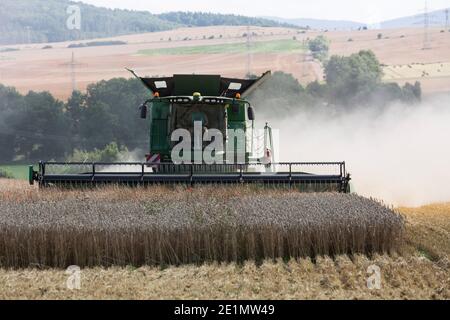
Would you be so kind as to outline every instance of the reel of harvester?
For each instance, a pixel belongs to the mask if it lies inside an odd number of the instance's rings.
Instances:
[[[53,186],[66,187],[87,187],[107,185],[143,186],[160,185],[183,185],[190,186],[210,184],[225,185],[258,185],[264,187],[274,186],[294,189],[307,192],[339,192],[346,193],[350,191],[349,185],[350,175],[346,173],[345,162],[327,163],[284,163],[270,164],[274,168],[271,172],[267,172],[267,164],[261,164],[205,165],[162,163],[149,168],[147,163],[88,163],[40,162],[38,171],[34,171],[30,166],[30,183],[37,181],[40,187],[49,187]]]

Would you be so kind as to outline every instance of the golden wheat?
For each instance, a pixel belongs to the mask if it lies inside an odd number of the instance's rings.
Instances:
[[[366,256],[356,255],[350,258],[346,256],[338,256],[333,259],[326,257],[318,257],[315,262],[308,258],[285,261],[268,261],[257,267],[252,261],[241,264],[204,264],[200,266],[189,265],[178,267],[161,268],[144,266],[140,268],[124,267],[114,267],[106,269],[97,267],[81,270],[81,290],[68,290],[66,284],[68,277],[64,270],[52,269],[0,270],[0,299],[435,299],[450,299],[450,288],[449,267],[443,268],[422,257],[374,256],[369,260]],[[381,290],[371,290],[367,287],[368,269],[370,265],[380,266],[381,278]]]
[[[41,266],[65,268],[69,265],[90,266],[156,265],[198,263],[213,261],[222,262],[242,262],[246,260],[262,261],[263,259],[292,258],[309,256],[385,252],[390,252],[398,248],[403,232],[403,217],[380,203],[354,195],[326,194],[301,194],[296,192],[255,190],[250,188],[231,188],[206,187],[197,189],[167,188],[135,189],[112,188],[86,191],[39,191],[30,189],[28,198],[11,188],[0,195],[0,266],[16,268],[34,266]]]

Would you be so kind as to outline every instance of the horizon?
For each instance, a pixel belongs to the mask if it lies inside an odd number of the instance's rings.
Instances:
[[[80,2],[106,8],[145,11],[156,14],[178,11],[205,12],[241,15],[252,17],[269,17],[287,19],[310,19],[342,21],[349,21],[367,24],[372,24],[394,19],[423,14],[426,1],[420,0],[403,0],[399,1],[383,0],[372,3],[363,3],[357,0],[342,0],[338,3],[331,0],[316,0],[314,6],[302,7],[299,1],[289,0],[278,0],[278,6],[274,7],[269,0],[260,0],[257,8],[249,3],[242,3],[237,0],[229,0],[225,5],[222,1],[214,0],[199,0],[195,1],[173,0],[169,2],[158,2],[157,6],[153,3],[144,2],[137,0],[77,0]],[[443,10],[450,7],[450,0],[427,1],[428,12]],[[332,9],[324,11],[324,7]]]

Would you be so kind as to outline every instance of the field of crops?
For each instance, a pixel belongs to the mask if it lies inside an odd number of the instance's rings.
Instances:
[[[50,50],[41,50],[45,44],[22,45],[18,51],[0,53],[0,68],[2,72],[2,84],[15,87],[25,95],[29,90],[50,92],[59,99],[66,100],[73,92],[68,64],[74,51],[77,64],[76,72],[77,88],[83,91],[92,83],[117,77],[129,77],[130,73],[123,68],[131,67],[142,75],[203,74],[219,74],[229,77],[243,77],[247,71],[247,49],[246,38],[242,36],[249,31],[246,26],[217,26],[184,28],[168,31],[124,36],[107,39],[98,39],[94,41],[122,41],[128,44],[113,47],[100,47],[66,48],[72,43],[66,42],[49,44],[54,48]],[[448,92],[450,88],[448,77],[448,66],[450,54],[450,32],[442,33],[440,28],[429,28],[432,41],[432,50],[423,50],[423,33],[416,28],[383,30],[383,39],[378,39],[379,30],[353,31],[330,31],[326,33],[312,30],[299,34],[297,29],[251,27],[251,32],[258,34],[252,38],[252,73],[260,74],[268,70],[289,72],[304,85],[315,80],[322,80],[322,68],[319,63],[305,60],[301,55],[303,41],[323,35],[330,39],[330,54],[347,56],[362,50],[372,50],[386,67],[387,79],[392,79],[400,83],[420,81],[424,95],[437,92]],[[409,65],[417,64],[417,72],[410,73]],[[390,73],[390,68],[400,74],[395,76]],[[422,77],[424,70],[431,75]],[[23,78],[23,74],[27,74],[27,82]],[[444,65],[445,69],[440,68],[440,64]]]
[[[28,178],[28,166],[26,165],[0,165],[0,175],[2,174],[6,176],[11,178],[23,180],[27,180]]]
[[[450,78],[450,63],[446,62],[438,63],[415,63],[404,65],[398,65],[386,66],[383,71],[385,75],[384,79],[388,81],[417,79],[438,78]]]
[[[13,191],[4,191],[0,197],[0,266],[11,268],[26,267],[32,265],[63,268],[73,264],[81,266],[141,265],[178,265],[187,263],[260,261],[279,258],[285,259],[323,255],[388,253],[398,249],[403,233],[403,220],[401,216],[380,203],[354,195],[324,194],[303,194],[296,192],[255,190],[251,188],[197,188],[190,190],[179,188],[170,189],[161,187],[145,190],[113,188],[87,191],[47,191],[39,193],[37,197],[26,197]]]
[[[57,299],[64,298],[175,299],[315,299],[319,298],[332,299],[415,299],[450,299],[450,204],[392,210],[377,202],[355,196],[345,196],[338,201],[330,201],[336,195],[303,195],[271,191],[267,197],[257,190],[156,189],[148,190],[115,189],[88,191],[40,191],[17,180],[0,180],[0,205],[1,219],[0,260],[4,268],[9,265],[12,269],[0,269],[1,298]],[[67,274],[64,268],[72,262],[81,262],[81,272],[81,289],[72,291],[66,288]],[[369,266],[381,268],[381,290],[370,290],[367,286]],[[158,235],[145,236],[140,232],[150,227],[157,227]],[[145,259],[133,260],[144,252],[149,252]],[[193,227],[196,232],[186,233],[185,226]],[[157,253],[152,246],[156,242],[161,251]],[[327,214],[323,208],[332,209],[333,214]],[[105,268],[109,263],[117,266]],[[49,266],[63,267],[54,269]]]
[[[250,47],[245,43],[231,43],[229,44],[205,45],[164,48],[148,49],[139,51],[138,54],[145,55],[180,55],[203,54],[221,54],[244,53],[248,52]],[[304,49],[302,42],[294,40],[275,40],[271,41],[260,41],[251,44],[250,52],[255,53],[275,53],[299,51]]]

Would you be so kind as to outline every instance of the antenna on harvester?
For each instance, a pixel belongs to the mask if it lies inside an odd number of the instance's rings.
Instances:
[[[250,77],[252,74],[252,47],[251,49],[252,43],[252,36],[250,32],[250,27],[248,24],[247,28],[247,32],[246,35],[247,39],[246,43],[247,47],[247,65],[246,69],[247,73],[247,77]]]

